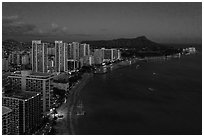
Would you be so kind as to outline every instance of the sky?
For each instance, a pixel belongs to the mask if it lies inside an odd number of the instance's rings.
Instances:
[[[64,3],[60,2],[48,3],[44,2],[44,3],[39,2],[33,3],[29,2],[25,3],[20,2],[16,3],[12,2],[3,2],[2,7],[2,36],[3,40],[8,39],[12,39],[20,41],[30,41],[35,39],[39,39],[48,41],[61,40],[68,42],[74,41],[91,40],[108,40],[120,38],[135,38],[140,36],[144,36],[153,41],[160,43],[202,43],[202,2],[190,3],[177,3],[179,2],[171,3],[160,3],[156,2],[152,3],[142,3],[136,2],[130,3],[120,2],[106,3],[96,2],[92,3],[84,2],[68,2]]]

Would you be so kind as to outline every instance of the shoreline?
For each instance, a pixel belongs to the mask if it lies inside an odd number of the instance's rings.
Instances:
[[[57,120],[57,124],[53,127],[56,129],[56,134],[54,135],[75,135],[75,122],[77,117],[76,114],[76,108],[79,95],[80,91],[85,87],[88,82],[93,75],[92,73],[85,73],[82,75],[82,79],[75,84],[69,92],[70,93],[68,97],[67,98],[67,102],[65,103],[57,109],[58,114],[63,113],[65,118]]]
[[[85,73],[82,75],[82,79],[75,83],[75,84],[71,89],[69,92],[70,93],[67,98],[67,103],[63,104],[60,108],[61,108],[65,111],[66,111],[63,119],[57,123],[59,127],[55,130],[57,131],[56,135],[74,135],[76,134],[77,126],[77,122],[78,116],[76,115],[77,109],[77,104],[79,100],[79,95],[81,90],[86,86],[90,79],[90,78],[94,76],[96,74],[90,73]],[[133,58],[116,63],[114,63],[111,65],[107,65],[106,68],[108,68],[108,73],[110,70],[110,72],[115,70],[127,67],[139,62],[144,62],[159,61],[166,61],[170,59],[177,58],[179,59],[180,57],[172,55],[172,56],[167,57],[163,56],[154,57],[138,58]]]
[[[179,59],[181,56],[182,55],[176,54],[172,54],[174,55],[164,56],[157,56],[153,57],[137,58],[133,58],[122,61],[117,63],[113,63],[112,65],[107,65],[106,68],[110,68],[111,72],[113,70],[119,69],[132,65],[136,63],[143,62],[159,61],[166,61],[170,59],[175,58]]]

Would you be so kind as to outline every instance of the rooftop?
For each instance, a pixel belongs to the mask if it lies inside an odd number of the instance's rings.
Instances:
[[[45,73],[37,72],[33,72],[29,75],[42,76],[48,76],[52,74],[49,73]]]
[[[60,83],[68,83],[69,81],[69,79],[70,75],[66,73],[62,73],[60,74],[55,76],[53,80],[55,81],[53,82]]]
[[[24,70],[22,71],[16,71],[11,74],[11,76],[17,76],[15,75],[20,76],[34,76],[45,77],[53,75],[50,73],[34,72],[30,70]]]
[[[10,97],[19,99],[23,99],[24,100],[29,99],[37,95],[38,95],[40,94],[35,92],[21,91],[17,91],[19,92],[13,91],[8,91],[10,92],[4,93],[4,97]]]
[[[6,114],[12,111],[10,108],[3,106],[2,107],[2,115]]]

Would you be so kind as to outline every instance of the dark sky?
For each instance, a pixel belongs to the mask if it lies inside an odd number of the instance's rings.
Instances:
[[[33,39],[39,39],[51,41],[58,39],[66,41],[97,40],[123,38],[133,38],[144,35],[149,39],[156,42],[165,43],[201,43],[202,37],[202,3],[136,3],[138,2],[132,3],[84,3],[80,2],[76,3],[23,3],[7,3],[3,2],[3,15],[2,20],[3,30],[3,40],[10,38],[21,41],[29,41]]]

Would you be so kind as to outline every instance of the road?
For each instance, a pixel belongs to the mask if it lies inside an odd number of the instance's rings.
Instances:
[[[76,111],[78,110],[76,109],[79,97],[79,94],[81,90],[87,83],[89,79],[93,74],[89,74],[87,73],[83,75],[81,80],[74,85],[71,90],[70,93],[67,98],[67,102],[62,104],[57,110],[57,111],[59,115],[63,115],[63,118],[61,119],[58,118],[56,122],[57,122],[56,126],[54,127],[56,130],[56,134],[59,135],[72,135],[76,134],[75,129],[75,121],[77,118]]]

